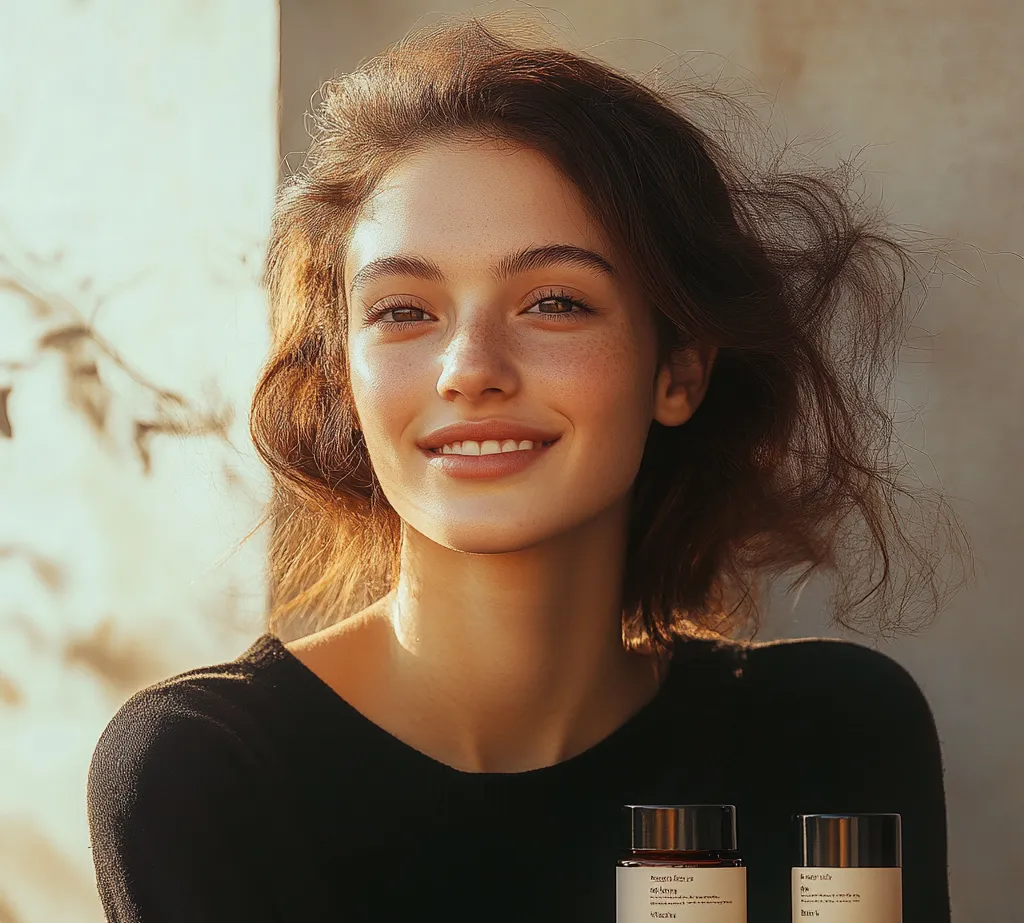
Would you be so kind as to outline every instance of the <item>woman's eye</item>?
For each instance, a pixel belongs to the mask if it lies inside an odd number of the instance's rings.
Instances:
[[[588,306],[576,299],[571,298],[567,296],[563,297],[549,297],[542,299],[534,304],[529,311],[523,313],[532,313],[532,308],[544,305],[559,304],[568,307],[568,310],[550,311],[539,311],[538,313],[544,314],[550,316],[566,316],[577,318],[591,312]]]
[[[383,316],[387,314],[398,315],[407,315],[409,312],[423,314],[426,313],[421,309],[409,307],[393,307],[384,309],[376,316]],[[395,321],[389,321],[384,324],[395,323]],[[415,320],[417,318],[411,318]]]
[[[582,321],[588,315],[596,313],[588,304],[581,299],[563,294],[550,293],[534,302],[528,310],[522,313],[534,316],[542,316],[560,321]],[[413,326],[424,318],[414,315],[427,315],[426,310],[409,305],[387,305],[372,313],[367,320],[368,324],[387,329]],[[564,310],[532,310],[546,305],[563,305]],[[396,319],[390,320],[383,319],[389,314]]]

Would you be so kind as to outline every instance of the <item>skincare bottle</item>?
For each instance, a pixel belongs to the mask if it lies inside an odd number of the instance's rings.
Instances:
[[[799,856],[798,865],[792,869],[792,922],[799,923],[812,920],[816,923],[902,923],[901,819],[899,814],[814,814],[797,816]]]
[[[659,919],[674,920],[680,923],[746,923],[746,869],[737,848],[735,807],[731,805],[679,805],[648,804],[623,806],[625,848],[616,868],[617,923],[647,923]]]

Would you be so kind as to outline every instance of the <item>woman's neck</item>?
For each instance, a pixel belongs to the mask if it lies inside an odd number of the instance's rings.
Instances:
[[[517,771],[562,761],[602,740],[657,693],[665,664],[651,654],[626,650],[622,634],[622,599],[627,507],[626,502],[541,545],[513,552],[469,555],[440,545],[406,527],[397,587],[378,603],[377,614],[391,628],[381,650],[389,686],[437,737],[437,745],[445,749],[447,762],[476,771]]]

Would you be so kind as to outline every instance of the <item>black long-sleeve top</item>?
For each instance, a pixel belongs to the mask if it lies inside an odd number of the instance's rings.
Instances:
[[[622,849],[622,804],[735,804],[740,848],[747,867],[750,923],[790,923],[790,870],[797,862],[793,816],[798,813],[875,812],[902,814],[904,923],[949,923],[946,822],[940,744],[928,703],[909,674],[888,656],[859,645],[827,639],[759,644],[679,641],[667,677],[655,697],[597,745],[558,764],[518,773],[468,773],[439,762],[398,739],[346,702],[273,636],[265,633],[235,660],[182,673],[135,693],[117,712],[98,741],[88,773],[87,804],[97,885],[107,920],[119,923],[388,923],[392,921],[614,923],[615,866]]]

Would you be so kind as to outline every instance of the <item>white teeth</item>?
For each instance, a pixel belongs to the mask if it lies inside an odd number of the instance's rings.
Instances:
[[[524,440],[517,442],[513,439],[508,439],[501,442],[497,440],[486,440],[482,443],[470,440],[444,445],[440,451],[443,454],[478,455],[484,455],[533,449],[535,444],[529,440]]]

